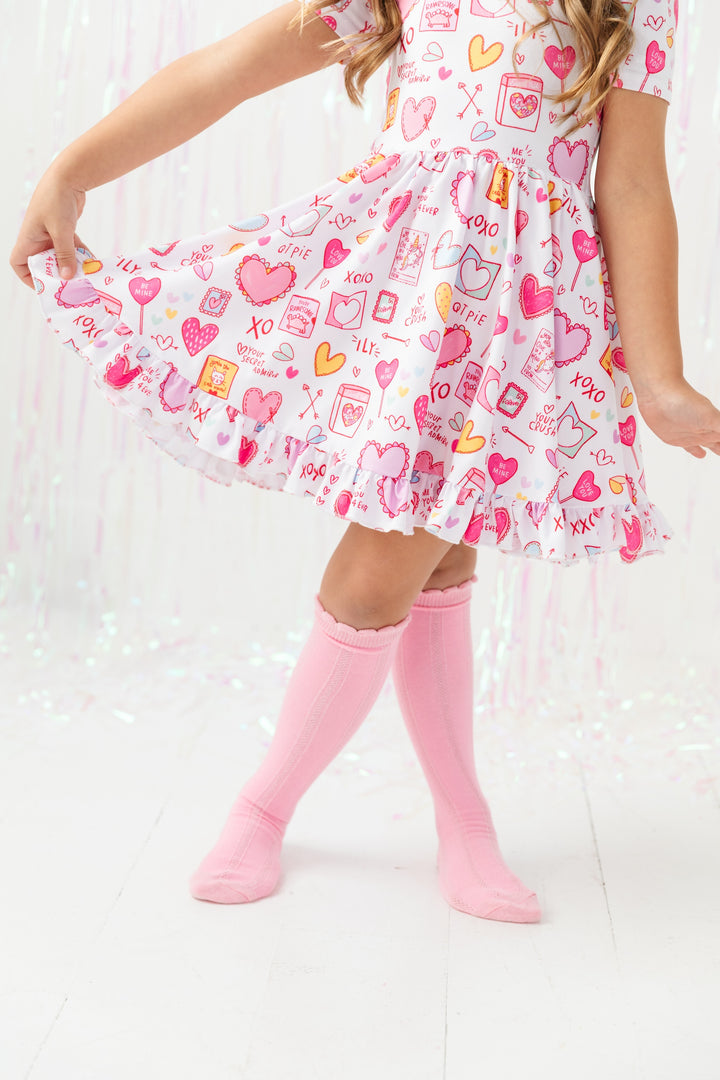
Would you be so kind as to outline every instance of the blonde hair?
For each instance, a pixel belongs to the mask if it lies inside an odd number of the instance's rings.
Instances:
[[[638,0],[631,0],[629,9],[619,0],[556,0],[574,33],[579,48],[580,72],[574,83],[558,94],[542,94],[558,104],[573,100],[568,114],[558,114],[557,119],[565,123],[575,121],[563,137],[572,134],[598,115],[621,67],[633,48],[635,37],[630,20]],[[396,0],[368,0],[376,32],[356,33],[323,45],[336,60],[345,59],[344,83],[348,96],[353,104],[361,106],[365,83],[393,52],[402,33],[402,18]],[[543,19],[528,29],[514,44],[512,54],[513,68],[516,74],[520,74],[516,64],[516,51],[527,37],[551,23],[561,48],[563,44],[546,0],[528,0]],[[290,24],[303,23],[306,14],[333,5],[336,0],[311,0],[300,5]],[[587,95],[589,99],[583,109],[575,115],[580,102]],[[348,45],[358,47],[353,56],[348,53]]]

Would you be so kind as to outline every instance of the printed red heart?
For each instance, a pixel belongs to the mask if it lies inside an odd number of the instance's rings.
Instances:
[[[133,369],[129,369],[129,363],[126,356],[121,355],[117,357],[112,365],[108,365],[105,375],[106,381],[112,386],[118,389],[121,389],[130,384],[142,371],[142,366],[139,365]]]
[[[248,440],[245,436],[241,436],[241,446],[238,452],[238,463],[242,466],[246,466],[255,457],[258,452],[258,444],[253,440]]]
[[[573,497],[585,501],[594,501],[601,496],[601,488],[594,482],[594,473],[590,470],[585,470],[575,485],[573,492]]]

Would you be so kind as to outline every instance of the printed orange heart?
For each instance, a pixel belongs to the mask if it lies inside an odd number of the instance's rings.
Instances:
[[[558,198],[553,198],[551,197],[555,187],[555,182],[549,179],[548,184],[549,207],[551,215],[558,211],[562,207],[563,203],[562,199]]]
[[[625,478],[624,476],[618,476],[610,478],[609,483],[611,491],[616,494],[620,494],[624,490]]]
[[[596,419],[600,416],[600,412],[598,411],[592,410],[590,415],[592,419]]]
[[[398,392],[400,396],[404,396],[408,393],[409,389],[409,387],[400,385],[399,387],[398,385]]]
[[[82,268],[85,275],[89,275],[97,272],[101,270],[104,264],[98,260],[88,259],[83,262]]]
[[[346,355],[340,352],[330,357],[330,343],[325,341],[320,344],[317,349],[315,355],[315,371],[317,376],[329,375],[338,371],[346,362]]]
[[[366,230],[357,235],[356,239],[358,243],[363,243],[367,241],[371,234],[372,234],[373,230]]]
[[[168,308],[164,311],[168,319],[172,319],[176,317],[179,311]]]
[[[477,34],[470,40],[468,54],[470,67],[472,71],[480,70],[493,64],[499,59],[503,52],[504,46],[499,42],[495,42],[486,49],[484,45],[484,38],[482,34]]]
[[[460,453],[473,453],[482,449],[486,441],[483,435],[471,436],[473,425],[473,420],[467,420],[461,432],[457,442],[456,451]]]
[[[634,398],[632,393],[628,387],[624,387],[622,392],[621,401],[621,406],[624,408],[629,408],[633,404]]]

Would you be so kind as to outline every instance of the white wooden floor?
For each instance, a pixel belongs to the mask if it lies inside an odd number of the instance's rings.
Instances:
[[[3,665],[0,788],[2,850],[0,1071],[4,1080],[449,1080],[552,1078],[556,1080],[718,1080],[720,976],[720,754],[717,735],[702,743],[688,742],[681,707],[647,703],[630,714],[633,737],[609,736],[584,717],[585,743],[561,710],[545,717],[479,713],[475,727],[479,770],[509,865],[538,893],[545,919],[535,926],[496,923],[449,910],[436,887],[433,811],[389,682],[367,721],[344,752],[303,799],[287,832],[281,888],[269,899],[242,906],[211,905],[190,898],[186,879],[216,836],[235,793],[260,761],[282,693],[283,655],[240,659],[235,674],[212,657],[177,649],[103,664]]]

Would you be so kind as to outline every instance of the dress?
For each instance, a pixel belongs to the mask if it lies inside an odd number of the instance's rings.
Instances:
[[[399,0],[404,34],[387,63],[386,115],[366,157],[310,192],[203,235],[150,247],[124,259],[80,251],[78,277],[62,284],[52,250],[29,260],[44,315],[61,340],[87,360],[104,395],[176,460],[223,484],[242,481],[311,498],[327,513],[383,531],[427,528],[443,539],[568,565],[616,551],[625,563],[663,550],[674,531],[647,496],[634,391],[625,366],[589,180],[602,117],[564,139],[547,95],[574,81],[581,66],[557,1],[553,7],[562,50],[550,25],[524,42],[513,73],[512,44],[540,15],[520,0]],[[671,100],[677,0],[639,0],[632,20],[637,42],[616,84]],[[374,29],[366,0],[342,0],[319,13],[340,36]]]

